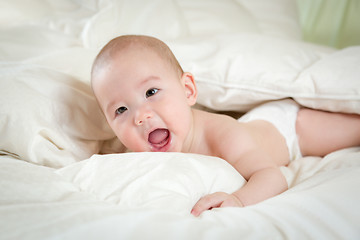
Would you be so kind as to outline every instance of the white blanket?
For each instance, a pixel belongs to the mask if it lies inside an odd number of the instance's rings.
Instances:
[[[250,207],[242,208],[223,208],[205,212],[198,218],[193,217],[190,212],[192,206],[200,195],[217,191],[232,191],[243,184],[244,180],[236,171],[223,160],[204,156],[176,153],[169,154],[155,153],[137,153],[96,156],[56,171],[7,157],[2,157],[0,162],[1,186],[0,228],[2,233],[2,239],[132,239],[269,239],[358,239],[360,232],[358,225],[360,209],[357,205],[360,200],[360,194],[357,189],[360,183],[360,147],[336,152],[327,156],[323,159],[311,157],[305,158],[292,162],[289,167],[282,169],[289,183],[289,190],[280,195]]]
[[[282,170],[289,184],[289,191],[255,205],[243,208],[222,208],[204,212],[198,219],[190,215],[191,208],[202,195],[218,191],[232,192],[244,184],[244,180],[225,160],[207,156],[177,153],[128,153],[109,128],[93,96],[89,83],[91,64],[99,49],[113,37],[123,34],[147,34],[160,38],[170,46],[186,71],[191,71],[195,76],[199,92],[199,104],[213,110],[246,111],[266,101],[292,97],[303,106],[326,110],[360,114],[360,46],[339,50],[302,42],[295,0],[196,0],[158,0],[154,1],[136,0],[90,0],[34,1],[17,0],[0,2],[0,239],[248,239],[360,239],[360,193],[358,189],[360,182],[360,148],[352,148],[334,152],[323,158],[309,157],[296,160]]]

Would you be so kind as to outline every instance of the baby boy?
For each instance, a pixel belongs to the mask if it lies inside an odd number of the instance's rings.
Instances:
[[[191,212],[195,216],[200,215],[203,211],[218,207],[237,206],[241,207],[254,204],[281,193],[287,189],[287,183],[280,170],[280,166],[286,166],[291,160],[300,156],[323,156],[331,152],[342,148],[360,145],[360,116],[356,115],[325,112],[302,108],[292,100],[284,100],[266,104],[255,109],[238,120],[225,115],[211,113],[191,108],[196,102],[197,90],[193,74],[183,71],[176,58],[166,44],[155,38],[146,36],[126,35],[111,40],[100,52],[94,61],[91,78],[93,91],[102,110],[109,124],[121,142],[129,149],[136,152],[153,151],[195,153],[220,157],[233,166],[247,181],[243,187],[231,194],[219,192],[202,197],[195,205]],[[271,119],[283,118],[282,123]]]

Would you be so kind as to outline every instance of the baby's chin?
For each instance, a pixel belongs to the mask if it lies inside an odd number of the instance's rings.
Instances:
[[[151,151],[149,147],[150,146],[145,145],[141,146],[137,145],[137,146],[126,145],[124,144],[127,150],[127,152],[149,152]]]

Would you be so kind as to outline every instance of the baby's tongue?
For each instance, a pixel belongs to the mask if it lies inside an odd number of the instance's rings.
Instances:
[[[168,138],[169,136],[169,131],[166,129],[156,129],[149,134],[148,141],[153,144],[158,144],[162,142]]]

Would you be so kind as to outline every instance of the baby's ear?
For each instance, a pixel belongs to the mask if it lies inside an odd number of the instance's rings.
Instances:
[[[186,72],[182,74],[181,81],[184,87],[185,93],[189,106],[193,106],[196,102],[197,96],[197,90],[195,82],[194,77],[191,73],[187,72]]]

